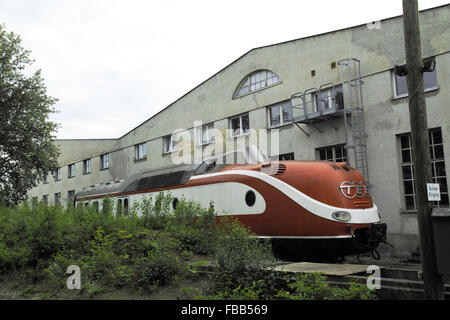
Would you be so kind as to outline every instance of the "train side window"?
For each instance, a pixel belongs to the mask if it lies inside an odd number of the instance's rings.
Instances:
[[[125,198],[123,201],[123,209],[124,209],[123,211],[125,215],[128,215],[129,207],[129,202],[128,198]]]
[[[89,205],[89,202],[85,202],[84,206],[86,209]]]
[[[116,208],[117,215],[121,215],[123,212],[122,199],[118,199],[117,204],[117,210]]]
[[[93,204],[94,207],[96,212],[98,213],[99,211],[99,205],[98,201],[94,201]]]

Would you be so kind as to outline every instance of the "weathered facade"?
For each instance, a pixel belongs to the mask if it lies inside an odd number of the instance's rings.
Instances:
[[[171,166],[171,149],[164,137],[181,128],[194,135],[196,120],[211,126],[205,129],[204,145],[194,138],[192,145],[193,150],[202,150],[208,145],[210,128],[222,133],[235,126],[265,130],[269,138],[275,129],[279,135],[279,151],[270,155],[305,160],[317,159],[342,161],[347,159],[345,152],[345,126],[342,117],[335,117],[310,124],[292,121],[298,110],[288,111],[292,94],[329,83],[340,84],[338,63],[340,59],[353,57],[360,61],[361,71],[368,166],[370,174],[371,193],[383,219],[388,225],[388,240],[396,247],[388,253],[398,256],[407,256],[418,246],[418,229],[414,201],[414,187],[408,135],[410,131],[408,101],[401,79],[395,77],[394,66],[405,64],[402,17],[393,17],[375,24],[363,25],[300,39],[253,49],[248,52],[136,128],[117,139],[55,140],[61,151],[59,162],[60,168],[59,176],[49,175],[46,182],[41,181],[29,194],[30,199],[44,200],[51,204],[57,201],[63,203],[77,192],[92,185],[122,179],[137,172]],[[435,59],[436,63],[435,71],[427,73],[425,82],[428,123],[431,133],[434,180],[441,184],[442,205],[448,205],[447,180],[446,173],[450,168],[450,115],[448,111],[450,98],[450,4],[420,12],[423,57]],[[227,133],[225,140],[229,142],[238,139]]]

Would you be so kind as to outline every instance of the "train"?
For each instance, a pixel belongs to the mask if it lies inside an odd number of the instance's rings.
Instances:
[[[100,209],[102,200],[106,197],[111,198],[116,206],[122,206],[125,213],[137,201],[141,201],[143,197],[155,199],[157,194],[170,192],[173,197],[172,206],[175,210],[178,201],[182,199],[198,201],[202,207],[208,208],[212,202],[218,219],[223,216],[229,216],[237,219],[261,239],[269,239],[276,254],[302,260],[314,261],[336,259],[351,255],[377,251],[378,244],[386,242],[386,225],[381,219],[377,206],[373,203],[368,186],[360,172],[345,162],[287,160],[274,162],[257,150],[247,149],[243,151],[233,151],[231,155],[234,161],[229,161],[230,153],[209,158],[200,164],[179,165],[161,169],[137,173],[122,180],[89,187],[76,194],[74,201],[76,205],[93,205]]]

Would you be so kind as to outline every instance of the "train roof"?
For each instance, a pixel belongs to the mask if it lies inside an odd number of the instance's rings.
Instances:
[[[167,187],[185,184],[193,175],[200,175],[202,174],[216,172],[227,166],[226,158],[232,155],[233,161],[243,161],[247,163],[265,162],[269,159],[256,148],[252,147],[248,147],[244,150],[236,150],[210,157],[200,164],[189,164],[179,165],[158,169],[141,172],[132,175],[123,180],[113,181],[92,186],[87,188],[83,188],[82,192],[77,193],[76,198],[78,199],[86,197],[104,195],[134,191],[144,190]]]
[[[84,188],[81,192],[77,193],[77,198],[87,197],[97,195],[102,195],[142,190],[180,185],[186,183],[199,166],[197,165],[181,165],[179,166],[173,166],[173,167],[147,171],[134,174],[123,180],[113,181]]]

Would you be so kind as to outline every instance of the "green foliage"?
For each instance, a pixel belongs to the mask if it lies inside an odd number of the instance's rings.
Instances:
[[[319,273],[314,273],[312,274],[302,274],[298,275],[293,283],[289,284],[289,290],[280,290],[276,296],[278,298],[294,300],[372,300],[376,299],[376,295],[369,289],[365,286],[354,282],[350,284],[349,288],[343,288],[329,285],[326,281],[326,277]]]
[[[353,283],[347,289],[329,286],[322,275],[301,275],[287,282],[284,275],[274,272],[271,268],[275,262],[269,243],[261,241],[237,220],[224,218],[217,224],[213,205],[206,209],[193,201],[179,200],[174,211],[170,210],[174,199],[171,195],[160,193],[156,205],[149,199],[133,206],[127,215],[115,213],[111,199],[104,199],[103,208],[99,213],[94,207],[72,207],[65,209],[58,206],[54,207],[40,203],[31,208],[26,202],[16,208],[0,207],[0,275],[18,274],[24,283],[22,293],[25,297],[33,295],[39,283],[45,282],[57,290],[66,290],[67,266],[78,265],[81,271],[81,290],[74,297],[93,297],[111,290],[127,288],[141,292],[154,292],[165,286],[184,282],[195,283],[200,279],[208,279],[208,288],[204,291],[189,286],[179,290],[180,294],[192,296],[196,295],[198,299],[230,299],[235,300],[280,299],[374,299],[375,295],[363,286]],[[217,273],[208,268],[209,276],[204,275],[206,260],[210,260]],[[142,216],[136,216],[137,208],[143,209]]]
[[[259,280],[265,276],[265,270],[273,266],[275,260],[273,256],[270,243],[261,241],[236,219],[222,219],[220,232],[214,254],[214,260],[217,266],[221,271],[215,278],[219,290],[228,290],[236,287],[236,284],[246,287]]]
[[[58,150],[52,141],[58,125],[49,120],[49,114],[56,112],[52,107],[57,100],[47,95],[46,89],[40,70],[30,74],[26,68],[32,64],[29,51],[22,48],[20,37],[11,32],[6,32],[4,26],[0,25],[0,160],[0,204],[11,206],[26,198],[27,191],[33,187],[35,178],[42,180],[48,173],[56,169],[57,164]]]

